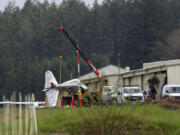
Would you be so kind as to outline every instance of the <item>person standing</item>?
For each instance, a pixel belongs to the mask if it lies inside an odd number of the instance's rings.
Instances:
[[[107,96],[107,106],[110,106],[111,104],[112,98],[112,94],[111,89],[108,89]]]
[[[82,95],[81,90],[78,90],[78,95],[79,105],[81,108],[82,104]]]

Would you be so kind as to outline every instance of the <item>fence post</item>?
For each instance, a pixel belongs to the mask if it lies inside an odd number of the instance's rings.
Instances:
[[[11,113],[12,125],[12,135],[15,135],[15,119],[14,114],[15,110],[14,109],[14,105],[12,104],[10,105],[11,109]],[[13,95],[11,95],[11,102],[13,102]]]
[[[19,104],[19,135],[22,135],[22,106],[23,105]],[[19,95],[19,102],[22,102],[22,96],[20,92]]]
[[[35,105],[33,103],[33,116],[35,129],[35,134],[37,135],[38,133],[37,124],[36,113],[35,109]],[[32,101],[35,102],[35,97],[33,93],[32,96]]]
[[[4,130],[2,131],[2,125],[0,125],[0,135],[9,135],[7,134],[16,135],[38,135],[37,121],[36,114],[35,106],[34,101],[35,103],[35,98],[34,94],[26,96],[25,97],[25,102],[22,101],[22,96],[20,92],[19,95],[19,102],[14,102],[15,98],[15,94],[13,93],[10,97],[10,101],[5,98],[7,97],[3,96],[3,101],[5,102],[0,102],[1,105],[2,103],[4,110],[4,123],[5,127],[3,128]],[[16,118],[16,105],[19,105],[19,113],[18,118]],[[23,117],[22,106],[24,106],[25,104],[25,113],[24,117]],[[23,127],[22,122],[25,121],[25,125]],[[29,128],[29,123],[30,125],[30,131]],[[18,126],[15,125],[17,124]],[[30,119],[29,117],[30,115]],[[21,118],[25,118],[23,119]]]
[[[27,103],[25,106],[25,135],[28,135],[28,113],[29,115],[28,111],[29,113],[28,107],[29,109],[29,105]],[[28,96],[26,94],[25,98],[25,102],[28,102]]]
[[[15,135],[17,135],[18,134],[17,125],[16,112],[16,104],[12,106],[14,106],[14,119],[15,117],[14,122],[14,129]],[[16,102],[16,92],[14,90],[13,95],[13,102]]]
[[[8,104],[7,104],[5,105],[4,106],[4,111],[5,125],[5,135],[8,135],[8,131],[9,121],[8,117],[9,118],[8,114],[9,116],[9,113]],[[6,101],[6,97],[4,95],[3,97],[3,101]]]

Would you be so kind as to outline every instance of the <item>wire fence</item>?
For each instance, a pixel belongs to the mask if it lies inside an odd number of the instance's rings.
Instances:
[[[38,131],[35,106],[34,102],[35,100],[34,94],[25,95],[24,100],[23,102],[22,98],[23,99],[21,94],[20,92],[18,96],[19,100],[20,101],[16,101],[16,94],[14,93],[10,96],[10,100],[3,96],[3,102],[0,102],[0,106],[1,104],[3,106],[3,110],[2,108],[4,114],[2,114],[2,119],[0,119],[0,135],[38,135]]]

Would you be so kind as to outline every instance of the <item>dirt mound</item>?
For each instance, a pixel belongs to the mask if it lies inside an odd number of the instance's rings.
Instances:
[[[160,106],[164,107],[168,109],[180,109],[180,98],[178,99],[171,97],[165,97],[161,98],[157,98],[154,100],[149,101],[152,103],[154,103]]]

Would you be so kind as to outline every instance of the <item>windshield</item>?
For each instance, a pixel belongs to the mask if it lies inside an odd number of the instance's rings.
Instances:
[[[117,87],[105,87],[104,86],[103,91],[109,91],[110,88],[111,92],[116,92],[117,91]]]
[[[125,88],[124,91],[124,93],[141,93],[141,91],[137,88]]]
[[[112,92],[116,92],[117,90],[117,88],[116,87],[112,87],[111,90]]]
[[[180,87],[169,87],[168,90],[169,93],[180,93]]]

